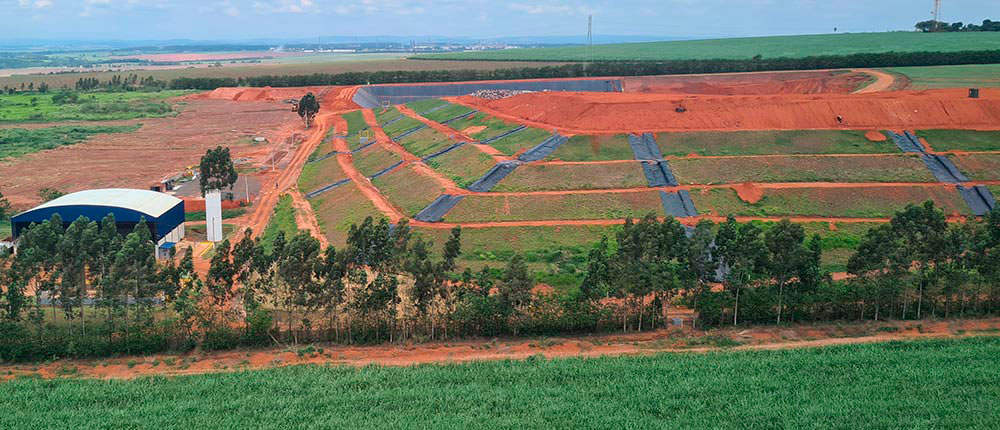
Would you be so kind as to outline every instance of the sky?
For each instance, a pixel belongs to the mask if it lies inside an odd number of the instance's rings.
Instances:
[[[5,18],[0,29],[0,40],[29,39],[120,40],[226,40],[315,38],[319,36],[374,36],[378,35],[495,38],[518,36],[586,36],[588,14],[594,17],[594,35],[629,35],[687,37],[691,38],[828,33],[836,27],[839,31],[862,32],[912,29],[913,23],[930,18],[933,0],[0,0],[0,11]],[[1000,0],[943,0],[942,21],[980,22],[985,18],[1000,20]]]

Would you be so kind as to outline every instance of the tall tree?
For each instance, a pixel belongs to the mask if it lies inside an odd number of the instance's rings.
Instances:
[[[0,222],[5,221],[12,215],[11,210],[11,206],[7,198],[0,192]]]
[[[231,157],[229,148],[225,148],[218,146],[217,148],[208,150],[205,155],[201,158],[200,165],[200,177],[199,179],[200,189],[203,196],[209,191],[216,190],[221,190],[230,187],[236,183],[238,176]]]
[[[769,273],[778,287],[777,324],[781,323],[784,306],[784,297],[785,289],[792,279],[796,278],[808,257],[808,253],[804,245],[805,233],[802,225],[792,223],[787,219],[783,219],[764,233],[764,242],[769,254]]]
[[[311,125],[313,120],[320,110],[320,104],[312,92],[309,92],[300,99],[297,108],[297,113],[304,120],[307,130]]]

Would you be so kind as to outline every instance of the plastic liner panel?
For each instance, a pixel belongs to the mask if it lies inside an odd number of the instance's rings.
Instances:
[[[419,221],[430,222],[440,222],[446,214],[448,212],[463,199],[464,196],[457,195],[442,194],[423,210],[415,216],[415,219]]]
[[[498,183],[516,169],[516,168],[520,163],[507,161],[509,162],[501,162],[495,165],[481,178],[469,186],[468,190],[475,192],[488,192]]]
[[[689,190],[680,190],[676,192],[671,192],[661,191],[661,198],[664,209],[667,215],[675,217],[691,217],[699,215],[690,196]]]

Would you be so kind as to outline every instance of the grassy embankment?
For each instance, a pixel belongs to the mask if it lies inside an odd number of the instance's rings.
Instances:
[[[292,422],[298,427],[433,428],[754,428],[1000,428],[1000,373],[995,371],[1000,338],[978,337],[963,339],[937,339],[769,351],[723,351],[704,354],[669,353],[646,356],[523,360],[405,367],[343,367],[301,366],[244,372],[109,381],[76,379],[48,381],[26,378],[0,384],[0,395],[5,401],[7,413],[0,415],[0,428],[125,428],[282,427]]]

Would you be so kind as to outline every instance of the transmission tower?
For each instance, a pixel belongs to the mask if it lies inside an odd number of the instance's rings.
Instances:
[[[940,30],[940,16],[941,0],[935,0],[933,9],[932,13],[935,24],[935,30]]]
[[[592,33],[592,15],[588,15],[588,32],[587,36],[588,52],[588,64],[593,61],[592,42],[593,42]]]

